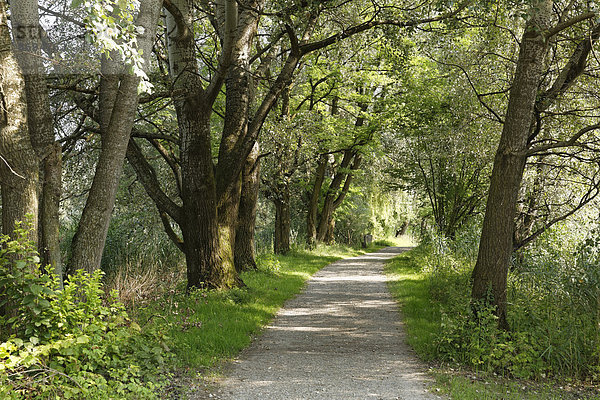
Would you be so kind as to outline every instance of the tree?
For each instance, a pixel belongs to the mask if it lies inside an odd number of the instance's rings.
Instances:
[[[587,127],[572,136],[569,140],[545,145],[541,144],[529,149],[534,140],[541,130],[539,115],[543,112],[571,87],[584,70],[590,50],[597,38],[594,27],[592,33],[579,41],[573,52],[570,60],[559,71],[549,89],[540,93],[540,83],[542,82],[546,57],[552,39],[558,33],[590,18],[595,14],[589,12],[577,14],[570,19],[561,18],[561,22],[551,25],[553,1],[540,1],[530,8],[520,46],[520,50],[509,96],[509,100],[499,145],[495,156],[477,260],[472,277],[473,281],[472,296],[474,300],[479,301],[491,295],[499,320],[499,326],[505,329],[509,328],[506,316],[506,285],[509,261],[513,250],[513,235],[517,202],[528,155],[532,155],[548,149],[567,146],[596,127]]]
[[[256,264],[254,251],[255,245],[255,231],[257,207],[260,183],[260,154],[258,142],[254,146],[246,160],[242,174],[241,190],[240,201],[234,251],[235,257],[235,265],[238,272],[250,269],[256,269]]]
[[[83,268],[92,271],[99,268],[121,173],[138,103],[138,89],[140,85],[140,76],[125,72],[122,56],[113,52],[110,56],[105,53],[102,57],[102,75],[100,81],[100,88],[97,118],[100,126],[102,147],[87,200],[72,245],[71,266],[75,269]],[[145,65],[148,65],[161,7],[161,0],[141,0],[136,25],[141,28],[137,36],[137,48],[145,60]]]
[[[39,178],[37,156],[29,133],[28,116],[25,79],[14,52],[7,20],[6,5],[5,1],[0,1],[0,38],[2,42],[0,48],[0,98],[2,106],[0,117],[0,174],[2,193],[2,232],[7,235],[12,235],[16,221],[24,221],[27,214],[34,216],[31,234],[33,240],[37,240],[37,235],[38,195],[37,187]]]
[[[52,265],[57,275],[62,277],[62,270],[59,237],[59,204],[61,189],[62,158],[61,147],[54,139],[53,117],[50,105],[49,92],[46,81],[47,77],[42,55],[42,37],[44,33],[39,22],[38,2],[34,0],[25,0],[11,3],[11,18],[14,40],[17,49],[16,53],[24,78],[28,114],[27,123],[30,139],[40,166],[39,170],[42,189],[39,195],[39,251],[43,258],[44,264]],[[33,216],[38,219],[38,214]]]

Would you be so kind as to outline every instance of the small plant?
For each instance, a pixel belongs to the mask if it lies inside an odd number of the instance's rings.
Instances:
[[[258,256],[256,261],[257,263],[258,270],[271,273],[278,273],[281,268],[281,263],[277,257],[272,253],[264,253]]]

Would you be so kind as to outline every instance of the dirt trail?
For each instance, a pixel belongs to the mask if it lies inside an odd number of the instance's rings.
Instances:
[[[405,248],[391,247],[376,252],[336,262],[324,268],[311,279],[304,292],[286,304],[274,321],[254,344],[240,355],[227,376],[210,396],[216,399],[247,400],[372,399],[396,399],[419,400],[440,399],[425,390],[427,379],[422,366],[405,342],[405,337],[397,307],[388,291],[385,277],[382,272],[384,261],[403,252]]]

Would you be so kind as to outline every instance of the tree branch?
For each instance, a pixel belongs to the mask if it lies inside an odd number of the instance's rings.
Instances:
[[[543,111],[547,109],[558,97],[569,89],[580,75],[584,72],[587,62],[588,55],[592,50],[594,44],[600,36],[600,23],[593,27],[589,36],[578,44],[575,49],[569,60],[562,70],[550,89],[544,92],[536,102],[536,110]]]
[[[569,140],[552,143],[545,145],[540,145],[532,148],[526,151],[526,156],[538,155],[551,149],[567,147],[575,145],[578,139],[582,137],[585,134],[594,130],[600,129],[600,124],[595,124],[583,128],[570,138]]]
[[[555,218],[549,222],[532,234],[526,238],[517,243],[513,243],[513,251],[516,251],[534,241],[538,237],[546,231],[552,226],[557,223],[564,220],[572,215],[594,199],[598,196],[599,192],[598,183],[596,183],[583,197],[575,207],[564,214]]]
[[[192,36],[191,32],[185,20],[185,18],[177,6],[170,0],[163,0],[163,5],[166,10],[173,16],[175,23],[177,27],[178,36],[174,40],[178,41],[191,40]]]
[[[455,10],[445,13],[436,17],[425,18],[408,21],[386,20],[371,20],[351,27],[329,37],[316,42],[303,44],[299,47],[303,55],[326,47],[336,42],[365,31],[374,27],[388,25],[402,28],[411,27],[423,24],[441,21],[455,16],[468,6],[473,1],[467,0],[459,4]]]
[[[173,229],[168,215],[164,212],[160,212],[160,217],[165,231],[170,240],[184,253],[184,241],[175,233]]]
[[[546,40],[550,38],[563,30],[568,28],[578,23],[588,19],[596,17],[596,12],[586,12],[588,13],[581,14],[568,20],[558,24],[552,28],[545,32],[544,37],[545,35]]]
[[[157,175],[154,169],[145,158],[142,151],[133,138],[129,140],[126,156],[130,164],[134,169],[139,179],[148,195],[154,202],[161,213],[165,212],[174,220],[179,224],[183,224],[182,208],[169,198],[160,187]]]

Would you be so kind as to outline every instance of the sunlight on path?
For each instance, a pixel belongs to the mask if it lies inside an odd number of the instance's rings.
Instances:
[[[285,305],[273,323],[257,341],[241,355],[213,398],[237,400],[249,399],[273,400],[344,399],[391,399],[424,400],[440,398],[425,391],[426,378],[422,367],[404,341],[404,334],[396,305],[388,291],[382,269],[384,261],[402,252],[404,248],[392,247],[358,257],[339,261],[328,266],[314,276],[303,293]]]

